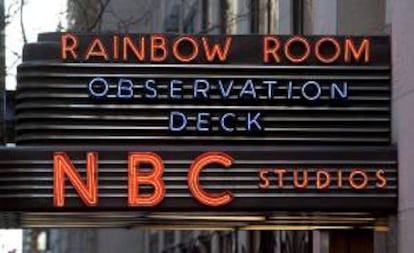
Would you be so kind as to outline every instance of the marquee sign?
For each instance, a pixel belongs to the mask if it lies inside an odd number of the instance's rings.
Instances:
[[[40,43],[27,45],[24,51],[25,61],[19,67],[19,93],[17,97],[18,120],[17,131],[17,143],[22,144],[79,144],[86,140],[91,143],[132,144],[141,143],[176,144],[203,143],[276,145],[285,144],[333,144],[380,145],[390,144],[390,72],[389,41],[388,37],[280,36],[178,36],[156,35],[121,35],[91,36],[71,34],[48,34],[40,36]]]
[[[24,62],[18,67],[18,83],[16,98],[16,148],[0,149],[0,201],[0,210],[29,212],[116,211],[309,211],[395,211],[397,199],[397,175],[396,152],[390,145],[390,50],[388,37],[296,36],[252,35],[247,36],[131,35],[87,35],[54,33],[39,35],[39,42],[24,46]]]
[[[380,212],[391,211],[395,208],[397,199],[397,168],[395,150],[388,148],[345,148],[253,147],[249,146],[228,148],[207,146],[203,147],[189,146],[182,147],[168,146],[138,146],[132,147],[39,147],[35,149],[30,147],[22,147],[11,150],[1,150],[0,155],[2,167],[1,171],[0,205],[3,210],[41,211],[158,211],[314,211],[371,211]]]

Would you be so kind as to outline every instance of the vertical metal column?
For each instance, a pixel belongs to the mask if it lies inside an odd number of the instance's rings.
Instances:
[[[0,70],[0,118],[1,122],[0,127],[0,137],[1,135],[0,145],[4,145],[5,143],[6,138],[5,123],[5,110],[6,112],[5,101],[6,97],[5,86],[6,68],[5,61],[5,28],[6,24],[5,19],[5,15],[4,0],[0,0],[0,25],[1,29],[0,34],[0,66],[2,70],[1,72]]]
[[[201,10],[202,11],[201,29],[202,33],[208,33],[209,27],[209,16],[210,12],[209,7],[209,0],[202,0],[201,5],[202,5]]]
[[[228,24],[228,6],[229,8],[228,0],[221,0],[220,3],[219,7],[220,15],[220,34],[226,34],[228,29],[227,30]]]
[[[267,0],[267,20],[266,24],[267,22],[267,26],[266,33],[268,34],[272,33],[271,25],[272,19],[272,14],[273,16],[272,9],[272,0]]]
[[[233,232],[233,237],[234,235],[233,239],[234,245],[233,249],[233,253],[239,253],[239,237],[238,239],[239,235],[239,230],[237,227]]]
[[[296,0],[292,1],[292,33],[295,34],[303,34],[304,32],[304,26],[303,22],[304,18],[304,0]]]

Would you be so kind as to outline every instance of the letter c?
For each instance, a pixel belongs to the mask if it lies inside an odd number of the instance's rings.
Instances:
[[[235,128],[234,127],[230,127],[226,125],[226,119],[230,117],[234,119],[236,118],[236,115],[233,113],[227,113],[225,114],[224,114],[220,120],[221,127],[227,132],[231,132],[235,131]]]
[[[231,156],[221,152],[207,152],[197,157],[192,164],[189,170],[187,179],[188,181],[189,190],[196,200],[205,205],[210,206],[220,206],[225,205],[229,203],[233,200],[233,194],[229,191],[224,191],[220,193],[208,193],[202,189],[200,185],[199,178],[201,170],[205,168],[207,165],[215,163],[215,164],[219,164],[225,167],[230,167],[233,163],[233,159]]]

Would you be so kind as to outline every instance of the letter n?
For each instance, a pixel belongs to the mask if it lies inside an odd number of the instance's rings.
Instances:
[[[98,158],[98,154],[91,152],[87,153],[86,170],[86,185],[82,178],[65,152],[55,152],[54,157],[54,206],[59,207],[63,207],[65,203],[65,175],[67,177],[83,201],[85,205],[90,206],[96,206],[98,202],[97,190],[98,180],[97,175],[98,167],[97,162]]]

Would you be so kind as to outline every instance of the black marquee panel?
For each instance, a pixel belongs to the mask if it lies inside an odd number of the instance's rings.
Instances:
[[[293,213],[307,216],[305,223],[313,225],[328,219],[330,225],[335,214],[357,218],[349,224],[358,220],[358,216],[369,217],[369,225],[374,225],[388,214],[396,211],[398,199],[398,177],[396,148],[391,145],[391,89],[390,38],[382,36],[357,37],[329,36],[342,46],[350,39],[357,44],[368,39],[370,43],[369,62],[345,62],[343,52],[334,63],[322,63],[312,54],[305,62],[295,64],[282,55],[279,63],[262,63],[263,35],[234,36],[229,58],[223,62],[207,62],[202,56],[189,63],[178,62],[169,55],[163,63],[136,60],[61,59],[61,33],[40,34],[38,42],[25,45],[22,64],[18,66],[16,98],[16,147],[0,147],[0,227],[15,224],[31,227],[42,226],[129,226],[133,224],[164,224],[163,215],[169,219],[168,223],[175,224],[174,214],[194,216],[187,226],[202,223],[202,215],[232,216],[231,223],[246,214],[247,218],[256,215],[272,222],[280,213],[294,221]],[[128,207],[128,152],[155,152],[163,159],[166,194],[162,202],[154,207]],[[65,207],[53,206],[53,153],[66,152],[81,175],[85,176],[85,158],[87,152],[99,152],[98,188],[99,204],[94,207],[85,207],[72,185],[66,183]],[[231,203],[218,207],[202,205],[191,195],[187,181],[189,167],[196,157],[204,152],[223,152],[234,158],[234,163],[229,169],[211,165],[201,172],[200,183],[207,192],[231,191],[235,197]],[[256,83],[271,80],[278,82],[271,99],[264,99],[266,92],[263,86],[257,85],[258,100],[250,100],[236,94],[244,89],[246,80]],[[178,111],[188,116],[189,127],[185,131],[172,133],[168,126],[171,111]],[[278,187],[276,175],[271,174],[268,189],[259,188],[261,170],[286,169],[283,187]],[[198,78],[211,83],[212,90],[207,99],[194,98],[191,90]],[[89,91],[91,81],[97,78],[105,79],[108,84],[107,96],[98,98]],[[260,113],[263,131],[246,132],[248,113]],[[225,113],[238,114],[233,126],[238,130],[229,134],[218,124]],[[113,35],[78,35],[80,51],[87,49],[86,42],[94,38],[101,38],[104,45],[108,46]],[[183,85],[183,98],[175,100],[168,96],[170,80],[181,80]],[[211,120],[211,131],[197,132],[196,121],[199,112],[208,113]],[[218,95],[219,80],[226,82],[234,80],[234,93],[226,100]],[[350,175],[356,170],[363,171],[367,179],[367,185],[357,190],[350,182]],[[145,81],[153,78],[160,94],[153,100],[144,97]],[[127,80],[132,84],[133,98],[119,99],[119,80]],[[313,81],[313,93],[320,86],[321,94],[316,100],[303,99],[303,84]],[[309,182],[305,189],[296,188],[293,171],[309,172]],[[332,182],[326,189],[318,189],[316,171],[327,171]],[[347,90],[346,99],[332,99],[332,84],[346,84]],[[302,37],[315,47],[314,43],[324,37],[320,36]],[[223,41],[226,37],[217,35],[205,36],[212,41]],[[275,35],[283,44],[293,37]],[[176,35],[165,35],[168,41],[177,40]],[[342,185],[338,186],[338,171],[342,172]],[[152,187],[143,185],[142,191],[152,192]],[[303,49],[295,47],[292,52],[299,55]],[[324,53],[331,54],[333,48],[324,48]],[[191,37],[201,42],[201,35]],[[231,227],[241,226],[232,223]]]
[[[340,61],[330,64],[317,64],[313,57],[305,64],[294,65],[283,60],[280,64],[263,64],[260,60],[261,36],[233,36],[234,42],[231,53],[232,57],[224,64],[207,64],[203,61],[185,64],[177,64],[171,60],[161,64],[101,62],[61,62],[59,35],[41,35],[38,43],[26,45],[23,62],[18,69],[18,77],[16,115],[16,140],[18,145],[38,145],[57,144],[82,145],[85,141],[92,144],[113,144],[164,143],[184,145],[192,143],[249,144],[272,145],[289,144],[312,145],[316,144],[337,145],[386,145],[390,143],[390,78],[389,37],[367,37],[371,40],[370,63],[364,64],[344,63]],[[239,99],[229,99],[224,102],[213,94],[208,100],[185,98],[190,96],[188,89],[184,95],[184,99],[177,101],[165,98],[167,87],[166,80],[183,79],[184,89],[191,88],[193,80],[198,78],[206,79],[214,83],[217,79],[228,80],[243,80],[250,79],[257,83],[266,80],[276,80],[280,83],[275,92],[275,99],[254,101]],[[106,78],[109,82],[110,96],[103,101],[92,99],[88,93],[88,82],[96,77]],[[188,116],[189,127],[187,131],[175,135],[168,131],[169,113],[173,110],[182,112]],[[302,83],[311,80],[321,83],[322,95],[318,101],[303,101],[298,94]],[[116,98],[116,83],[119,78],[126,78],[133,81],[136,94],[132,101],[121,101]],[[225,133],[218,127],[219,117],[226,112],[233,112],[238,115],[237,133],[231,134]],[[348,82],[349,96],[347,101],[333,101],[329,99],[329,85],[333,82]],[[143,81],[150,78],[159,81],[160,97],[154,102],[148,101],[142,98]],[[246,133],[245,121],[247,112],[262,113],[262,125],[265,131],[257,133]],[[200,110],[211,114],[213,127],[208,134],[195,131],[195,119]],[[295,82],[293,99],[287,100],[287,81]],[[238,93],[242,88],[240,83],[236,82],[234,88]],[[80,43],[91,37],[80,36]],[[217,41],[221,36],[208,36]],[[311,41],[321,37],[306,37]],[[347,37],[335,37],[341,42]],[[351,37],[357,41],[363,37]]]
[[[260,211],[371,211],[375,212],[394,210],[397,200],[397,167],[395,150],[388,148],[274,148],[240,147],[229,148],[221,147],[185,147],[179,148],[172,146],[141,146],[137,147],[85,147],[81,148],[69,147],[20,147],[12,150],[4,149],[0,151],[0,210],[12,210],[28,211],[131,211]],[[148,208],[129,208],[127,204],[128,182],[127,158],[130,151],[156,152],[163,159],[165,166],[164,178],[166,186],[166,196],[159,206]],[[98,152],[99,156],[98,185],[99,203],[97,207],[85,207],[71,185],[66,183],[67,197],[64,208],[53,207],[53,154],[56,150],[67,152],[79,172],[84,176],[86,152]],[[208,207],[198,203],[191,195],[187,185],[187,177],[188,169],[194,158],[201,154],[212,150],[225,152],[233,157],[235,161],[231,167],[226,169],[215,166],[206,168],[201,174],[200,181],[205,190],[213,192],[226,190],[232,190],[235,199],[229,204],[221,207]],[[259,189],[259,170],[265,168],[285,168],[287,173],[284,179],[284,188],[280,189],[276,186],[277,177],[271,177],[271,187],[266,190]],[[354,169],[362,169],[368,174],[368,183],[366,188],[358,190],[351,188],[347,181],[349,174]],[[305,189],[295,189],[291,173],[293,169],[307,169],[309,173],[309,186]],[[316,189],[315,176],[313,172],[318,169],[323,169],[331,173],[332,185],[323,190]],[[380,190],[376,188],[375,170],[383,168],[388,185]],[[343,170],[343,185],[340,190],[335,184],[337,170]]]

